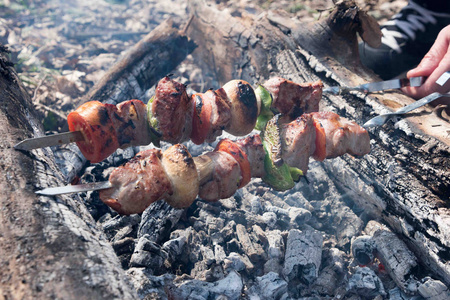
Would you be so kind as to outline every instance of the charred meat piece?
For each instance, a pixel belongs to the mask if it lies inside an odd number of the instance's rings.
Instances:
[[[220,151],[225,152],[231,155],[238,163],[240,167],[241,175],[242,179],[239,184],[238,189],[246,185],[250,182],[251,178],[251,169],[249,161],[246,152],[238,144],[234,142],[229,139],[222,139],[217,145],[214,151]]]
[[[86,103],[85,103],[68,115],[67,119],[70,131],[80,131],[84,137],[84,141],[77,141],[77,145],[85,158],[93,163],[100,162],[114,152],[119,146],[119,145],[114,124],[112,117],[117,111],[116,106],[109,104],[104,104],[98,101],[91,101]]]
[[[158,125],[157,129],[162,135],[162,140],[172,143],[179,143],[188,140],[191,134],[192,126],[192,122],[193,106],[189,96],[186,94],[186,88],[183,84],[176,82],[167,76],[160,80],[156,87],[155,94],[151,107],[152,115],[156,118]]]
[[[228,153],[220,151],[207,152],[204,156],[208,156],[213,162],[213,169],[211,179],[200,186],[199,195],[200,198],[208,201],[215,201],[230,197],[235,193],[239,186],[242,179],[239,163]]]
[[[308,168],[309,158],[315,151],[316,130],[314,125],[312,116],[308,114],[304,114],[293,121],[289,123],[281,125],[281,141],[282,157],[283,161],[291,167],[295,167],[301,169],[305,175]]]
[[[161,161],[164,169],[171,183],[172,189],[173,192],[168,194],[165,198],[165,201],[175,208],[185,208],[190,206],[196,198],[199,191],[199,177],[197,172],[196,165],[192,157],[185,146],[180,144],[176,144],[164,151]]]
[[[217,137],[221,135],[223,130],[227,127],[231,120],[231,103],[228,101],[226,91],[222,88],[215,91],[210,90],[205,93],[205,96],[211,97],[211,127],[206,139],[207,142],[213,142]]]
[[[332,112],[316,112],[311,114],[315,120],[317,120],[322,126],[325,132],[326,146],[326,158],[333,158],[348,153],[355,156],[361,156],[370,153],[370,140],[368,132],[363,128],[354,122],[352,122]]]
[[[244,151],[247,155],[248,160],[250,164],[251,170],[251,177],[258,178],[263,177],[265,173],[264,168],[264,161],[265,153],[262,144],[261,137],[258,135],[252,135],[243,139],[239,139],[236,143],[241,146]]]
[[[109,180],[113,186],[112,188],[100,191],[100,199],[109,206],[121,214],[125,215],[142,212],[152,203],[169,195],[173,195],[173,191],[170,179],[168,177],[160,160],[162,155],[160,150],[150,149],[138,153],[136,156],[123,166],[117,168],[111,173]]]
[[[263,85],[272,95],[273,99],[272,108],[275,108],[279,113],[290,116],[291,121],[304,113],[315,112],[319,111],[319,102],[322,96],[323,83],[320,80],[312,83],[298,84],[289,80],[278,77],[273,77],[264,83]]]
[[[112,119],[116,131],[116,135],[121,149],[131,146],[146,145],[150,144],[151,140],[147,116],[147,107],[141,100],[128,100],[117,105],[117,110],[112,115]]]
[[[197,93],[192,96],[192,101],[195,103],[194,108],[192,128],[191,139],[195,144],[201,144],[205,142],[213,142],[216,138],[218,136],[222,134],[222,130],[230,123],[231,117],[231,105],[228,101],[225,91],[222,88],[216,91],[210,90],[204,93]]]
[[[258,108],[256,96],[253,88],[248,82],[241,80],[231,80],[224,85],[223,88],[231,105],[231,120],[225,130],[231,134],[238,136],[242,136],[251,132],[255,126],[258,115]]]

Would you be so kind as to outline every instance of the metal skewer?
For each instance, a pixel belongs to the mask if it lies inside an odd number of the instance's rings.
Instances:
[[[104,181],[102,182],[97,182],[84,184],[72,185],[68,185],[60,187],[47,188],[34,192],[37,194],[50,196],[63,194],[76,193],[90,191],[105,189],[111,188],[112,184],[108,181]]]
[[[57,187],[46,188],[35,192],[36,194],[50,196],[65,194],[99,190],[106,189],[113,187],[110,181],[103,181],[101,182],[96,182],[83,184],[73,185],[69,185]],[[202,155],[193,158],[199,175],[200,184],[204,183],[209,180],[213,171],[214,166],[212,160],[208,156]]]
[[[33,138],[26,139],[20,142],[14,146],[14,149],[19,150],[30,150],[38,148],[42,148],[52,146],[56,146],[75,142],[84,140],[83,134],[79,131],[61,133],[45,136]]]

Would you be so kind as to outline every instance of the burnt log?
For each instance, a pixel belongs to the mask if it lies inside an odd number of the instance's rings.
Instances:
[[[346,195],[346,201],[356,204],[370,218],[383,220],[408,246],[433,273],[447,284],[450,284],[450,242],[448,234],[450,230],[449,218],[450,162],[450,124],[433,113],[433,108],[427,106],[409,114],[407,118],[370,130],[372,152],[361,159],[346,156],[321,163],[338,188]],[[272,76],[281,76],[297,82],[307,82],[320,79],[327,85],[352,86],[381,79],[361,65],[358,58],[356,33],[359,33],[369,40],[371,23],[352,1],[340,2],[330,15],[311,25],[304,24],[280,12],[268,12],[264,16],[240,18],[206,5],[201,1],[194,0],[189,3],[193,17],[186,34],[199,45],[192,54],[221,85],[234,78],[241,78],[251,83],[262,82]],[[399,92],[392,91],[383,93],[365,94],[357,92],[344,95],[324,95],[320,110],[330,110],[362,124],[375,115],[395,110],[415,101]]]
[[[0,186],[2,193],[0,199],[1,212],[0,217],[0,264],[0,287],[2,298],[11,299],[42,299],[59,298],[70,299],[75,296],[80,299],[92,299],[115,298],[130,299],[137,298],[110,244],[78,197],[38,197],[33,193],[36,189],[51,185],[54,186],[64,184],[61,173],[55,164],[50,149],[42,149],[26,153],[15,151],[12,146],[19,141],[34,134],[41,134],[40,126],[28,95],[20,82],[16,73],[8,59],[4,47],[0,50],[0,96],[2,103],[0,110],[0,149],[2,159],[0,163]]]

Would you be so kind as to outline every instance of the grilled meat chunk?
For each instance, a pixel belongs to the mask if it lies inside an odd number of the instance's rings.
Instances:
[[[157,130],[162,134],[162,140],[172,143],[179,143],[188,140],[191,134],[192,126],[193,104],[186,92],[186,87],[182,84],[177,82],[166,76],[158,82],[151,108],[152,114],[157,120],[158,126]]]
[[[242,179],[239,163],[228,153],[220,151],[207,152],[204,156],[208,156],[213,162],[213,170],[211,179],[200,186],[199,194],[199,198],[209,201],[216,201],[220,199],[231,197],[235,193],[239,186]]]
[[[231,118],[231,105],[228,101],[225,91],[221,88],[216,91],[210,90],[204,93],[197,93],[192,96],[192,100],[195,104],[194,109],[192,128],[191,139],[195,144],[201,144],[205,142],[213,142],[217,136],[221,135],[224,128],[229,125]]]
[[[289,123],[281,125],[281,144],[282,154],[281,154],[283,161],[291,167],[295,167],[301,169],[305,175],[308,168],[309,158],[315,151],[315,147],[316,131],[314,125],[312,116],[309,114],[304,114],[293,121]]]
[[[210,131],[207,136],[206,141],[210,143],[211,142],[215,141],[216,137],[220,136],[223,130],[227,127],[231,120],[231,103],[228,101],[226,91],[222,88],[215,91],[210,90],[205,93],[205,96],[211,97],[211,126]]]
[[[242,139],[240,139],[235,142],[241,147],[247,155],[248,160],[250,164],[251,170],[251,177],[255,178],[259,178],[263,177],[265,173],[264,168],[264,161],[265,153],[262,144],[261,137],[258,135],[252,135]]]
[[[108,180],[112,183],[112,188],[100,191],[100,199],[109,206],[121,214],[129,215],[135,213],[141,213],[152,203],[174,193],[172,187],[171,182],[166,173],[160,159],[162,155],[160,150],[150,149],[140,152],[125,165],[117,168],[111,174]]]
[[[276,109],[279,113],[290,116],[291,121],[304,113],[315,112],[319,111],[319,102],[322,96],[322,92],[323,84],[320,80],[312,83],[298,84],[289,80],[278,77],[273,77],[264,83],[263,86],[272,94],[273,100],[272,107]]]
[[[355,156],[361,156],[370,153],[370,139],[367,131],[356,123],[343,118],[336,114],[331,112],[316,112],[311,114],[315,120],[317,120],[322,126],[324,130],[326,143],[325,142],[326,152],[326,158],[333,158],[348,153]]]

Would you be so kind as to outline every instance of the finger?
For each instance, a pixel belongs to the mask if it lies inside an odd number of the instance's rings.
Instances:
[[[424,97],[434,92],[446,93],[446,92],[450,91],[450,80],[443,86],[438,85],[436,82],[442,74],[450,70],[450,48],[447,52],[437,66],[429,75],[423,75],[428,77],[422,86],[413,88],[414,87],[404,88],[403,90],[406,94],[416,99]]]
[[[450,44],[450,25],[442,29],[433,45],[417,67],[411,70],[407,74],[408,78],[412,77],[421,76],[429,76],[438,66],[441,61],[448,51]]]

